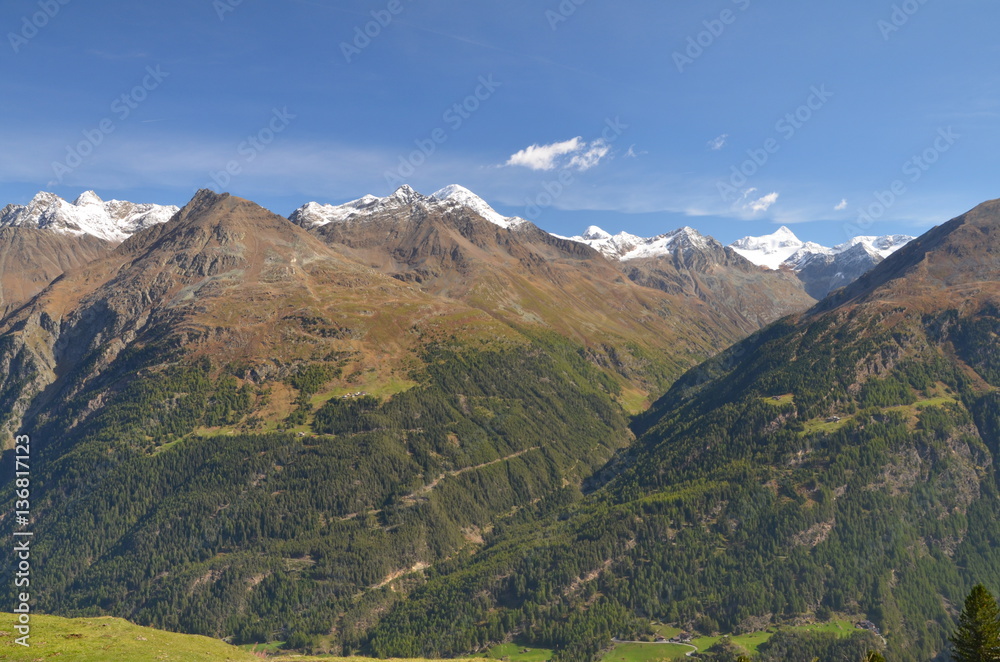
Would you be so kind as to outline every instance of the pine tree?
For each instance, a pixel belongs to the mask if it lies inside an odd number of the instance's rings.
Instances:
[[[977,584],[966,599],[959,621],[958,627],[950,639],[953,646],[953,657],[958,662],[991,662],[1000,660],[1000,609],[991,593],[982,584]]]

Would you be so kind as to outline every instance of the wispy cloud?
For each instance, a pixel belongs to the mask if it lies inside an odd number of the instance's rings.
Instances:
[[[848,202],[845,197],[841,202],[837,204],[834,208],[835,211],[842,211],[848,208]]]
[[[746,201],[742,208],[753,213],[762,213],[768,211],[777,201],[780,196],[779,192],[773,192],[757,198],[753,197],[758,189],[752,188],[744,191],[744,198]]]
[[[714,151],[718,151],[722,149],[726,146],[729,136],[729,134],[723,134],[707,142],[709,149]]]
[[[585,152],[573,156],[569,163],[569,167],[574,168],[580,171],[585,171],[595,166],[610,153],[611,147],[605,140],[600,139],[590,144],[589,148]]]

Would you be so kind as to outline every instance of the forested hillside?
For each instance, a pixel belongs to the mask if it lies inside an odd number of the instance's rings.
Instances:
[[[170,222],[138,232],[110,253],[56,280],[26,305],[0,321],[0,401],[5,435],[26,434],[32,438],[33,560],[46,569],[46,581],[32,594],[39,610],[66,615],[116,615],[145,625],[247,641],[322,637],[329,648],[349,650],[364,647],[372,624],[438,564],[480,546],[496,527],[568,488],[575,489],[632,439],[627,419],[659,384],[668,384],[682,369],[727,344],[737,331],[713,329],[704,308],[682,306],[680,298],[629,283],[595,253],[566,256],[543,268],[545,297],[534,297],[525,278],[499,298],[477,298],[475,306],[419,288],[336,251],[298,227],[245,200],[203,191]],[[466,284],[480,290],[492,281],[479,276],[510,272],[489,267],[490,243],[475,251],[484,266]],[[610,303],[593,304],[568,292],[612,292]],[[518,259],[543,264],[530,245],[518,249]],[[3,514],[0,527],[9,533],[14,523]],[[482,643],[499,633],[483,630]]]
[[[803,618],[824,619],[834,612],[872,619],[882,630],[895,659],[927,660],[943,650],[962,596],[975,581],[1000,586],[1000,530],[995,458],[1000,450],[1000,381],[995,359],[1000,320],[996,229],[1000,224],[1000,204],[994,201],[942,227],[890,259],[836,303],[766,329],[684,376],[633,428],[641,437],[605,474],[608,483],[586,498],[573,489],[498,529],[483,552],[459,560],[396,609],[374,630],[369,643],[380,654],[466,651],[482,622],[532,643],[560,648],[559,660],[587,660],[617,636],[635,635],[656,620],[706,632],[739,632]]]

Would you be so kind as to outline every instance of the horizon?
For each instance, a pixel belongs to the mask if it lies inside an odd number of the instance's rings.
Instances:
[[[539,225],[542,230],[557,237],[574,240],[582,238],[592,230],[596,229],[611,237],[623,234],[630,234],[645,240],[653,239],[688,228],[704,236],[712,238],[728,247],[743,239],[757,239],[777,235],[783,232],[791,233],[796,239],[805,243],[823,244],[808,237],[804,237],[792,227],[785,225],[768,228],[765,233],[757,235],[743,235],[731,240],[724,240],[693,225],[685,225],[667,229],[650,235],[639,235],[626,229],[612,232],[599,225],[591,224],[572,234],[556,234]],[[65,197],[50,191],[39,191],[30,199],[22,203],[5,203],[0,209],[8,205],[27,206],[35,196],[45,193],[55,195],[66,202],[75,205],[80,198],[89,193],[96,195],[102,202],[125,201],[115,197],[106,197],[93,189],[86,189],[73,196]],[[245,199],[287,220],[298,209],[308,204],[319,204],[325,206],[338,206],[359,200],[368,194],[340,202],[326,203],[315,201],[307,201],[286,214],[269,208],[250,198],[223,191],[220,194],[231,195]],[[855,239],[867,237],[873,238],[904,235],[915,239],[921,235],[908,235],[904,233],[892,233],[885,235],[859,233],[848,237],[844,240],[825,247],[832,248],[845,246]],[[152,202],[145,200],[126,200],[135,204],[157,204],[177,207],[181,209],[197,196],[199,190],[188,200],[181,202]],[[481,198],[476,192],[459,184],[450,184],[429,193],[410,188],[425,197],[429,197],[449,187],[458,186]],[[483,199],[492,208],[496,209],[490,201]],[[940,223],[927,228],[925,232],[938,226]],[[399,188],[409,187],[404,185]]]

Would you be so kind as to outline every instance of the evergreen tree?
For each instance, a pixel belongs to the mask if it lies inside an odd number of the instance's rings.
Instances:
[[[953,656],[957,662],[989,662],[1000,660],[1000,609],[991,593],[982,584],[977,584],[966,599],[964,607],[959,619],[958,627],[950,639],[953,645]]]

